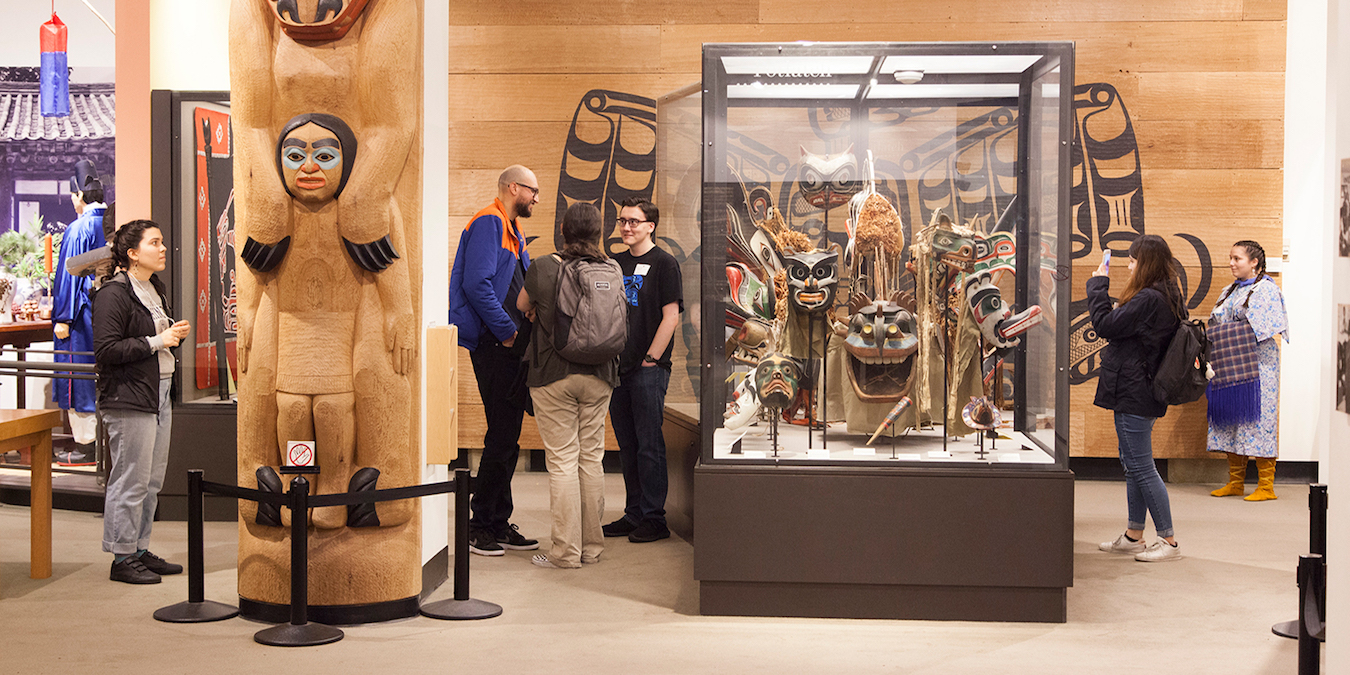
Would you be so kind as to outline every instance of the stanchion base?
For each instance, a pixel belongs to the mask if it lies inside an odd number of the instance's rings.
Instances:
[[[503,610],[501,606],[493,603],[474,599],[459,600],[449,599],[423,604],[420,611],[422,615],[430,618],[446,620],[472,620],[493,618],[502,614]]]
[[[200,623],[218,621],[233,618],[239,614],[239,608],[226,604],[208,600],[200,602],[185,601],[158,609],[153,614],[153,618],[159,621],[173,623]]]
[[[254,636],[255,641],[263,645],[289,647],[316,646],[337,642],[344,637],[344,633],[340,629],[323,624],[309,623],[298,625],[287,623],[259,631]]]
[[[1272,626],[1272,631],[1275,635],[1291,639],[1297,640],[1299,636],[1299,626],[1298,621],[1294,620],[1285,622],[1277,623]],[[1325,642],[1325,634],[1323,633],[1312,636],[1320,642]]]

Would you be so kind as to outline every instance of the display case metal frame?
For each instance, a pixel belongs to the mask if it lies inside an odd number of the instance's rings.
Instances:
[[[713,434],[726,406],[724,334],[711,328],[724,325],[722,300],[727,294],[725,230],[708,225],[718,222],[732,180],[727,164],[729,107],[819,107],[820,98],[756,98],[735,100],[728,97],[728,87],[757,84],[759,74],[729,74],[723,66],[723,57],[798,58],[868,57],[873,61],[866,72],[830,75],[830,83],[857,86],[857,95],[834,101],[841,107],[850,107],[856,121],[869,108],[892,106],[897,99],[869,99],[878,80],[890,76],[882,69],[889,57],[964,57],[981,55],[1038,58],[1020,73],[986,72],[924,74],[923,85],[1017,85],[1017,95],[968,98],[902,98],[906,106],[1015,106],[1018,110],[1017,223],[1016,306],[1027,307],[1031,284],[1040,282],[1030,268],[1029,225],[1035,202],[1028,176],[1031,99],[1033,83],[1057,68],[1065,85],[1058,100],[1057,209],[1052,231],[1056,236],[1056,261],[1070,260],[1069,220],[1070,196],[1070,145],[1073,139],[1072,42],[1008,42],[1000,43],[825,43],[705,44],[703,51],[703,110],[702,285],[702,313],[702,355],[704,367],[700,416],[703,421],[703,463],[731,462],[740,465],[777,465],[780,459],[726,459],[713,457]],[[1053,459],[1051,464],[1008,464],[999,466],[1012,471],[1068,470],[1068,330],[1055,330],[1054,394],[1054,438],[1049,443],[1033,434],[1025,436]],[[1026,407],[1027,345],[1026,340],[1014,350],[1015,430],[1022,431],[1035,424]],[[1068,273],[1055,273],[1055,317],[1068,316],[1070,293]],[[923,464],[900,459],[850,460],[847,465],[898,466]],[[854,124],[851,130],[855,150],[868,148],[867,124]],[[774,77],[775,85],[820,84],[819,77]],[[839,460],[793,459],[790,464],[806,466],[838,466]],[[958,466],[990,466],[984,463],[954,463]]]

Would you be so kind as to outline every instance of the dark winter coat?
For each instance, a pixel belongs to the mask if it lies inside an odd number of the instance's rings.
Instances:
[[[159,408],[160,378],[159,359],[147,338],[157,334],[153,316],[136,295],[124,271],[118,273],[92,294],[93,314],[93,338],[98,384],[98,405],[100,409],[124,409],[157,414]],[[164,286],[157,276],[152,275],[150,280],[165,307],[166,315],[171,316]]]
[[[1102,352],[1098,383],[1094,404],[1117,412],[1154,418],[1163,417],[1168,407],[1155,399],[1152,393],[1152,381],[1167,348],[1181,322],[1164,295],[1165,289],[1151,287],[1140,290],[1130,301],[1113,310],[1108,277],[1091,277],[1087,283],[1087,299],[1092,324],[1099,338],[1107,340],[1108,344]],[[1180,302],[1179,291],[1173,287],[1171,291],[1176,301]]]

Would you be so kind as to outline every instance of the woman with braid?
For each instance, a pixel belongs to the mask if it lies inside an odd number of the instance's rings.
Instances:
[[[1230,269],[1236,280],[1224,290],[1211,315],[1208,332],[1211,339],[1211,364],[1215,372],[1207,390],[1209,423],[1207,450],[1228,454],[1229,483],[1210,494],[1217,497],[1243,495],[1247,461],[1254,458],[1258,472],[1258,487],[1245,501],[1276,500],[1273,488],[1277,451],[1277,430],[1280,348],[1276,337],[1282,335],[1288,342],[1288,322],[1282,294],[1278,286],[1266,273],[1266,253],[1257,242],[1243,239],[1232,246],[1229,258]]]

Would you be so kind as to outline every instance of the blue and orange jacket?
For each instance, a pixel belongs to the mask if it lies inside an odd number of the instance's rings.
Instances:
[[[489,332],[499,341],[509,340],[519,327],[504,306],[510,294],[511,308],[515,306],[515,296],[510,292],[518,259],[528,269],[529,255],[516,224],[507,221],[504,206],[499,199],[474,216],[461,234],[451,274],[450,289],[449,323],[459,326],[459,344],[471,350],[476,349],[484,332]]]

